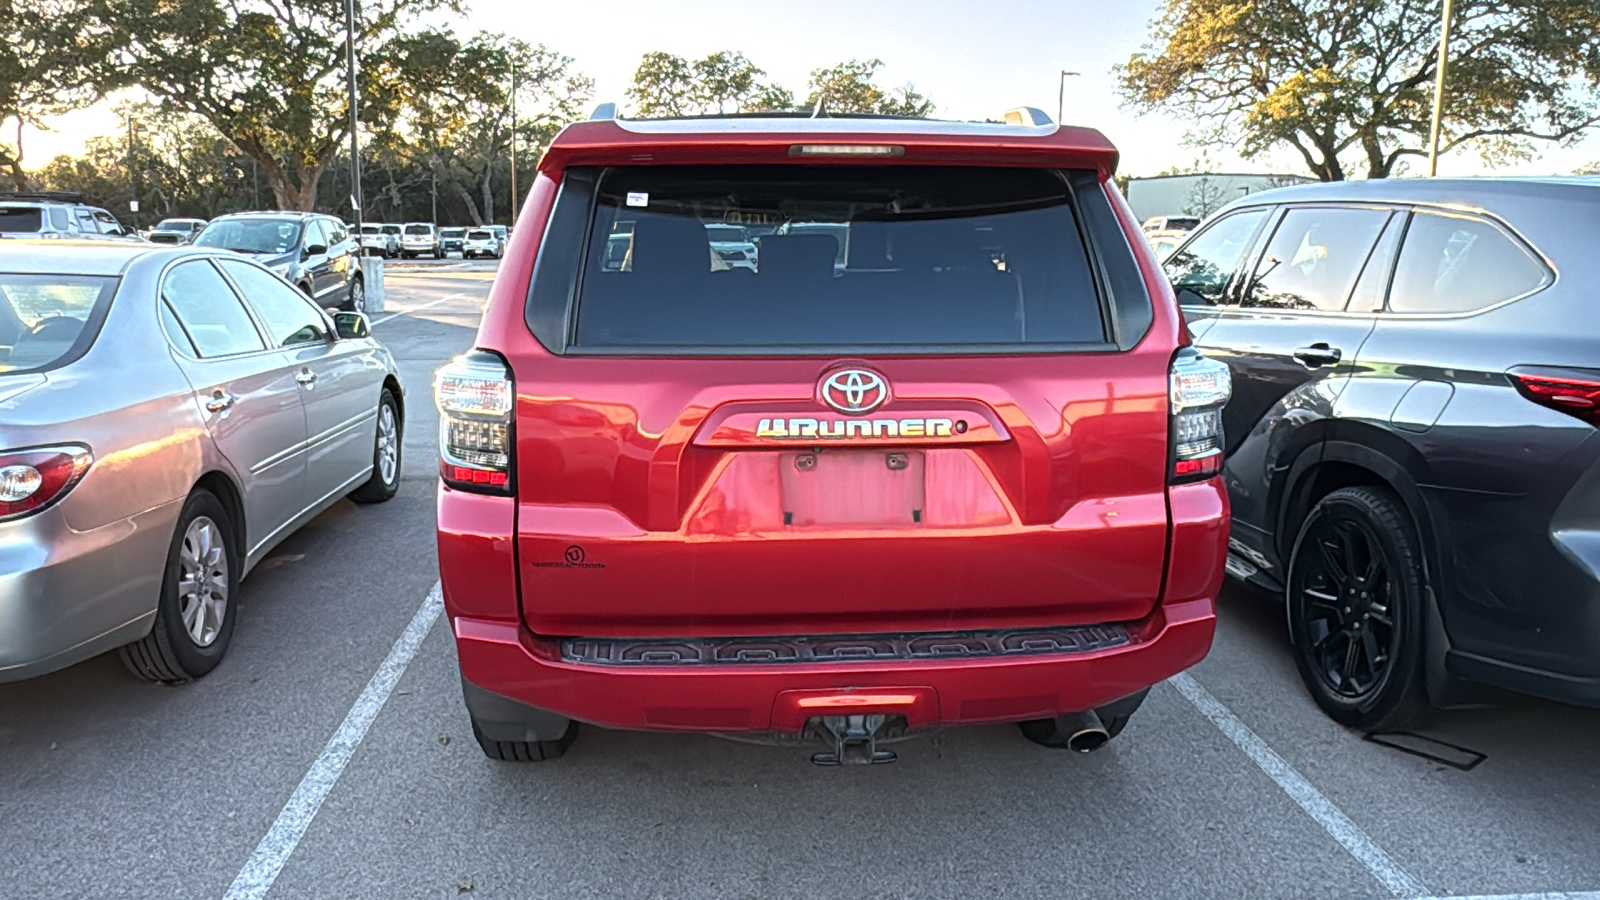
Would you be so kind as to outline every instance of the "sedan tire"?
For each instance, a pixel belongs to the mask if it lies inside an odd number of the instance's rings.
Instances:
[[[1396,731],[1415,726],[1428,712],[1424,634],[1425,575],[1415,527],[1402,502],[1388,490],[1374,487],[1351,487],[1333,491],[1316,504],[1302,526],[1291,557],[1287,580],[1287,615],[1296,664],[1310,694],[1327,715],[1339,723],[1370,732]]]
[[[348,496],[357,503],[379,503],[392,499],[398,490],[402,457],[403,429],[397,402],[390,390],[384,389],[381,395],[377,416],[373,469],[371,477]]]
[[[198,488],[183,506],[166,562],[165,573],[151,634],[119,650],[126,669],[144,680],[161,683],[185,683],[206,675],[219,664],[228,647],[235,624],[235,601],[241,570],[233,524],[221,501],[211,492]]]
[[[347,307],[352,312],[364,313],[366,309],[366,302],[363,279],[353,279],[350,285]]]

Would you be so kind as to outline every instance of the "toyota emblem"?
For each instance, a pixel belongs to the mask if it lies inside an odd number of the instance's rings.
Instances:
[[[882,405],[889,397],[889,386],[883,377],[869,370],[857,368],[847,368],[835,371],[824,377],[821,386],[821,398],[827,405],[840,412],[849,415],[860,415],[868,413]]]

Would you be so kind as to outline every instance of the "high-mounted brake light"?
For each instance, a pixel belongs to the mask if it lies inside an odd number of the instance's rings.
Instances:
[[[38,512],[62,498],[79,482],[92,463],[93,458],[88,448],[74,445],[0,452],[0,521],[18,518]]]
[[[499,356],[481,351],[475,351],[456,359],[438,371],[435,388],[436,401],[441,413],[440,455],[442,480],[452,488],[485,493],[510,493],[513,455],[512,421],[515,393],[508,369]]]
[[[1223,446],[1223,428],[1222,411],[1231,396],[1231,372],[1225,364],[1205,357],[1191,348],[1184,348],[1174,360],[1169,373],[1169,399],[1171,410],[1171,464],[1168,481],[1175,483],[1203,480],[1219,473],[1222,468]]]
[[[897,145],[835,144],[799,144],[790,146],[789,156],[806,157],[884,157],[903,156],[905,147]]]
[[[1539,404],[1573,416],[1595,425],[1600,425],[1600,371],[1586,370],[1531,368],[1512,369],[1508,374],[1514,385],[1523,396]]]

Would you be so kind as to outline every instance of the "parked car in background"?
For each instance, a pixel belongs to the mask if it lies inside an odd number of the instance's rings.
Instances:
[[[80,238],[105,240],[144,241],[140,237],[122,226],[115,216],[105,209],[83,204],[78,192],[0,192],[0,233],[9,237],[34,237],[51,239]]]
[[[175,244],[189,244],[205,227],[207,220],[178,218],[162,220],[146,235],[146,239],[154,243]]]
[[[387,260],[399,256],[399,226],[376,223],[366,223],[360,227],[360,246],[363,253],[368,254],[375,252]]]
[[[346,496],[362,503],[388,500],[398,489],[404,397],[394,362],[358,313],[329,316],[265,267],[235,254],[199,249],[64,241],[0,241],[0,491],[0,683],[41,675],[115,648],[134,675],[157,682],[186,682],[211,672],[228,648],[237,618],[240,581],[275,545],[322,510]]]
[[[1166,232],[1172,231],[1186,233],[1198,227],[1202,220],[1200,216],[1159,216],[1146,219],[1141,228],[1145,233]]]
[[[501,243],[502,253],[509,244],[511,232],[507,226],[499,225],[490,225],[486,227],[494,233]]]
[[[1574,214],[1600,208],[1600,184],[1591,179],[1402,179],[1288,188],[1252,194],[1219,212],[1165,263],[1199,348],[1233,368],[1235,390],[1223,416],[1233,519],[1229,573],[1286,598],[1290,638],[1301,676],[1319,706],[1341,723],[1371,731],[1405,729],[1433,706],[1473,699],[1474,682],[1600,707],[1600,332],[1592,327],[1600,260],[1588,245],[1592,229],[1573,228]]]
[[[706,226],[711,249],[714,255],[712,262],[714,269],[739,267],[754,270],[756,266],[756,246],[745,228],[738,225],[714,223]]]
[[[463,257],[467,259],[485,257],[500,258],[502,254],[502,246],[496,235],[490,230],[486,228],[478,228],[465,231],[462,247]]]
[[[401,252],[404,258],[410,259],[426,253],[436,259],[441,258],[442,254],[439,234],[432,223],[411,222],[404,225],[400,236]]]
[[[1189,349],[1170,293],[1153,293],[1126,236],[1138,227],[1111,181],[1118,152],[1097,131],[1049,126],[883,119],[738,118],[657,122],[592,120],[567,126],[545,152],[527,209],[545,211],[514,237],[471,352],[439,371],[435,389],[442,420],[438,542],[443,591],[474,734],[488,757],[529,762],[566,753],[580,722],[615,728],[817,736],[826,744],[818,764],[889,762],[881,742],[935,724],[1014,722],[1037,744],[1088,752],[1122,731],[1152,685],[1196,663],[1209,651],[1226,547],[1227,498],[1220,480],[1220,408],[1228,394],[1228,368]],[[715,267],[709,226],[730,221],[786,223],[760,240],[757,270]],[[867,157],[858,148],[882,144],[904,152]]]
[[[284,278],[321,306],[361,312],[365,310],[365,283],[358,261],[358,245],[343,222],[332,216],[310,213],[281,212],[233,214],[215,218],[194,241],[195,246],[230,250],[250,256]]]
[[[1178,246],[1182,244],[1188,232],[1168,230],[1146,233],[1145,237],[1158,261],[1164,262]]]
[[[446,255],[453,252],[463,252],[463,241],[468,229],[458,227],[440,228],[439,235],[441,252]]]

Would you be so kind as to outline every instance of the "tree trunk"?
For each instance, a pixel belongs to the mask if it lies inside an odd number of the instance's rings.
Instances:
[[[478,205],[466,187],[455,181],[454,185],[459,195],[466,205],[470,216],[475,225],[484,225],[484,218],[480,215]]]
[[[494,222],[494,199],[492,189],[492,173],[493,169],[492,160],[486,162],[481,187],[484,218],[480,224]]]

